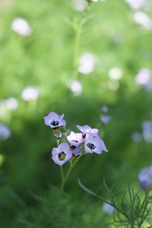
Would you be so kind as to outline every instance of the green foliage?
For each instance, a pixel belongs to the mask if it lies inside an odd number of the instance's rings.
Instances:
[[[18,227],[39,228],[43,227],[45,228],[49,227],[56,228],[66,228],[71,227],[73,228],[92,227],[92,225],[96,226],[103,222],[103,217],[101,211],[101,205],[89,202],[88,198],[84,197],[80,200],[75,198],[74,200],[71,196],[65,194],[61,194],[61,191],[57,188],[52,185],[46,193],[41,196],[34,195],[35,201],[36,201],[36,205],[30,208],[26,211],[20,215],[18,219],[19,223]],[[92,221],[92,217],[94,218]]]
[[[102,226],[103,227],[113,224],[116,227],[141,228],[151,224],[151,222],[148,222],[148,217],[151,218],[151,214],[150,205],[151,201],[150,190],[148,190],[143,193],[143,191],[139,190],[135,192],[133,188],[129,185],[127,190],[115,193],[114,192],[114,185],[110,190],[104,179],[104,186],[108,193],[109,197],[109,201],[105,199],[97,193],[96,193],[89,189],[84,186],[78,178],[78,182],[81,188],[90,194],[102,200],[107,204],[113,207],[114,208],[113,217],[113,222],[107,224]]]

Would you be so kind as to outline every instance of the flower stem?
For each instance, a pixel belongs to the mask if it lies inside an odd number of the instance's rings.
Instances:
[[[68,178],[72,170],[80,158],[80,156],[76,158],[75,159],[74,163],[72,160],[69,160],[70,164],[70,166],[66,174],[67,175],[64,175],[62,166],[60,166],[61,174],[62,181],[61,182],[61,189],[60,187],[61,191],[62,192],[63,192],[67,178]]]
[[[73,79],[76,79],[78,75],[77,66],[78,68],[78,66],[79,50],[81,37],[82,29],[82,25],[81,21],[76,21],[74,26],[75,34],[74,49],[74,56],[73,71]]]

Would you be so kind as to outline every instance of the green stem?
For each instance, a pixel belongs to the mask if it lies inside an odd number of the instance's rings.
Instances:
[[[70,164],[70,166],[65,176],[64,175],[62,165],[61,167],[60,171],[61,169],[61,176],[62,180],[61,185],[61,191],[63,192],[67,178],[69,177],[70,173],[80,158],[80,155],[77,159],[76,157],[74,162],[71,161],[73,160],[69,160]]]
[[[75,32],[75,36],[74,49],[74,62],[73,66],[74,64],[73,69],[73,78],[76,79],[78,75],[77,67],[78,67],[79,51],[81,37],[82,29],[82,25],[81,21],[77,21],[74,27]]]

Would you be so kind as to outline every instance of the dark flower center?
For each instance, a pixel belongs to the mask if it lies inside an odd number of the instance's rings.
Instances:
[[[72,151],[77,147],[73,145],[70,147]]]
[[[90,143],[88,143],[87,146],[90,150],[92,150],[96,148],[96,146],[94,144]]]
[[[55,128],[56,127],[59,125],[59,121],[52,120],[54,121],[51,122],[51,126],[52,124]]]
[[[59,153],[58,156],[59,160],[62,161],[65,159],[66,155],[63,151]]]
[[[78,143],[78,141],[76,140],[72,140],[73,142]]]
[[[83,133],[82,138],[85,138],[86,136],[86,134],[84,134]]]

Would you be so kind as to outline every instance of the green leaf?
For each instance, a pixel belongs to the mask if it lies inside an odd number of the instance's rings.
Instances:
[[[96,194],[92,191],[83,185],[79,179],[78,177],[78,183],[81,188],[85,191],[94,196],[96,196]]]

